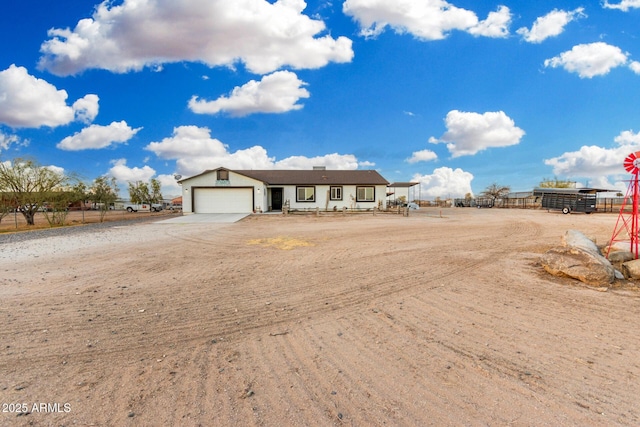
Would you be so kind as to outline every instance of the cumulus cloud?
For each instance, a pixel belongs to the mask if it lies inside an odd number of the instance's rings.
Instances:
[[[107,174],[114,177],[118,182],[122,183],[142,181],[147,182],[155,175],[156,171],[147,165],[143,166],[142,168],[136,167],[131,168],[126,165],[127,161],[126,159],[118,159],[111,162],[113,165],[109,170]]]
[[[145,148],[163,159],[176,160],[177,172],[185,176],[191,176],[207,170],[222,166],[234,169],[309,169],[313,166],[323,165],[330,169],[356,169],[359,165],[355,156],[350,154],[344,155],[337,153],[314,157],[294,156],[278,161],[274,157],[270,157],[265,149],[259,145],[233,152],[229,151],[229,147],[217,139],[211,137],[209,129],[195,126],[182,126],[174,129],[173,135],[160,141],[148,144]]]
[[[590,78],[600,75],[605,75],[613,68],[623,65],[627,62],[627,54],[623,53],[620,48],[601,42],[596,42],[589,44],[582,44],[574,46],[570,51],[566,51],[555,57],[544,61],[544,66],[554,68],[561,67],[570,72],[576,73],[582,78]]]
[[[194,113],[205,114],[215,114],[221,112],[226,112],[235,117],[241,117],[255,113],[282,113],[303,108],[298,102],[302,98],[307,98],[311,95],[303,86],[307,84],[299,79],[295,73],[288,71],[279,71],[263,77],[261,81],[252,80],[243,86],[234,88],[228,97],[222,96],[213,101],[200,100],[197,96],[193,96],[189,102],[188,106]]]
[[[509,34],[509,26],[511,22],[512,16],[509,8],[505,6],[500,6],[496,12],[490,12],[488,16],[484,21],[480,21],[476,26],[469,28],[468,32],[475,36],[481,36],[493,38],[506,38]]]
[[[86,124],[93,122],[93,121],[98,114],[99,108],[99,97],[93,94],[89,94],[84,97],[78,100],[74,103],[72,107],[75,113],[75,117],[77,121],[80,121]]]
[[[474,177],[471,173],[465,171],[459,168],[453,169],[446,167],[442,167],[434,170],[432,174],[428,175],[415,174],[411,181],[420,183],[420,192],[422,197],[458,198],[463,197],[468,193],[473,194],[471,188],[471,182]]]
[[[12,65],[7,69],[0,72],[0,122],[15,128],[37,128],[42,126],[55,127],[73,122],[76,117],[83,121],[93,119],[98,111],[98,97],[94,95],[87,95],[70,106],[65,103],[69,94],[64,90],[59,90],[54,86],[43,79],[39,79],[29,74],[26,68]]]
[[[414,152],[413,152],[411,157],[406,160],[409,163],[415,163],[425,161],[429,161],[436,160],[438,156],[435,152],[431,151],[432,150],[424,149],[426,150],[422,150]]]
[[[210,66],[233,66],[238,62],[244,63],[249,70],[258,74],[265,74],[286,66],[298,69],[312,69],[324,66],[330,62],[349,62],[353,59],[352,41],[345,37],[332,38],[329,34],[319,35],[327,30],[323,21],[313,19],[302,13],[306,6],[305,0],[280,0],[273,2],[262,0],[194,0],[190,1],[158,0],[153,1],[125,0],[118,5],[106,0],[96,7],[92,17],[80,20],[74,29],[51,29],[48,34],[50,38],[41,45],[40,67],[58,75],[74,75],[86,69],[98,68],[120,73],[140,70],[146,66],[155,67],[163,63],[186,61],[202,62]]]
[[[182,191],[181,187],[177,182],[173,175],[159,174],[156,179],[161,183],[162,194],[165,199],[169,199],[171,198],[180,196]]]
[[[445,123],[448,130],[438,139],[433,137],[429,138],[429,143],[446,143],[447,148],[454,158],[466,155],[473,155],[488,148],[512,146],[518,144],[525,132],[515,125],[514,121],[502,111],[494,112],[487,112],[483,114],[471,112],[464,112],[453,110],[446,115]]]
[[[525,41],[532,43],[540,43],[550,37],[554,37],[562,33],[566,25],[572,21],[577,19],[586,17],[583,6],[571,11],[567,11],[555,9],[544,16],[537,18],[530,30],[524,27],[517,30],[516,33],[520,34]]]
[[[361,29],[360,34],[366,37],[375,37],[383,32],[388,25],[397,33],[409,33],[420,40],[439,40],[445,38],[450,31],[457,30],[466,31],[472,34],[493,37],[506,37],[508,33],[508,26],[511,20],[511,15],[508,7],[502,6],[497,11],[490,13],[485,21],[480,22],[476,14],[472,11],[456,7],[444,0],[398,0],[385,2],[377,0],[346,0],[343,5],[343,12],[352,17],[359,23]]]
[[[625,179],[629,180],[629,176],[623,167],[623,161],[632,152],[640,151],[640,132],[636,133],[630,130],[622,132],[614,138],[615,146],[608,148],[593,145],[589,146],[583,146],[577,151],[563,153],[562,155],[544,160],[545,164],[553,167],[553,174],[574,178],[589,178],[591,187],[595,187],[620,190],[626,188]]]
[[[131,139],[141,128],[132,129],[124,120],[119,122],[112,122],[109,126],[92,125],[71,136],[64,138],[61,142],[57,144],[57,148],[69,151],[76,151],[90,149],[99,149],[108,147],[114,144],[124,143]]]
[[[9,135],[4,133],[0,131],[0,152],[4,150],[8,150],[12,146],[28,146],[28,140],[24,140],[20,138],[16,135]]]
[[[636,61],[632,61],[629,65],[629,67],[634,73],[639,74],[640,74],[640,62]]]
[[[619,3],[612,4],[605,0],[603,4],[604,8],[614,9],[618,9],[622,11],[626,12],[630,9],[636,8],[640,8],[640,0],[623,0]]]

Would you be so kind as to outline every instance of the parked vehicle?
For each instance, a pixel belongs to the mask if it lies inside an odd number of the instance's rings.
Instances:
[[[534,190],[534,196],[542,196],[542,207],[551,210],[559,210],[564,214],[568,214],[572,212],[583,212],[588,214],[596,211],[596,194],[587,192],[590,189],[542,189],[538,188]]]
[[[148,211],[155,212],[159,212],[163,209],[161,204],[149,204],[151,203],[135,204],[129,203],[124,205],[124,209],[129,212]]]

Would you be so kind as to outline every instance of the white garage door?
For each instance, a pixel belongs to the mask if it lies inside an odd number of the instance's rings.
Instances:
[[[196,188],[194,191],[194,213],[251,213],[253,209],[253,188]]]

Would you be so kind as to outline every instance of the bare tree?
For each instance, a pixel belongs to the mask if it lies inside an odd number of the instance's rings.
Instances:
[[[485,188],[485,190],[481,194],[482,197],[491,198],[492,200],[501,199],[505,197],[511,191],[510,186],[501,186],[496,183],[492,183],[492,184]]]
[[[0,192],[4,193],[22,213],[28,225],[34,225],[36,212],[47,202],[47,198],[53,197],[68,184],[69,178],[64,174],[39,164],[34,160],[17,158],[12,161],[0,162]]]

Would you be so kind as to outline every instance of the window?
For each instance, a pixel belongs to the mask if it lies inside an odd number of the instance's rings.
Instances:
[[[340,186],[331,186],[330,189],[330,200],[342,200],[342,187]]]
[[[367,187],[356,187],[356,201],[359,202],[371,202],[375,201],[375,189],[372,185]]]
[[[221,169],[217,171],[217,180],[220,181],[228,181],[229,179],[229,171],[227,170]]]
[[[296,189],[297,195],[297,199],[295,199],[299,202],[314,202],[315,200],[315,187],[297,187]]]

